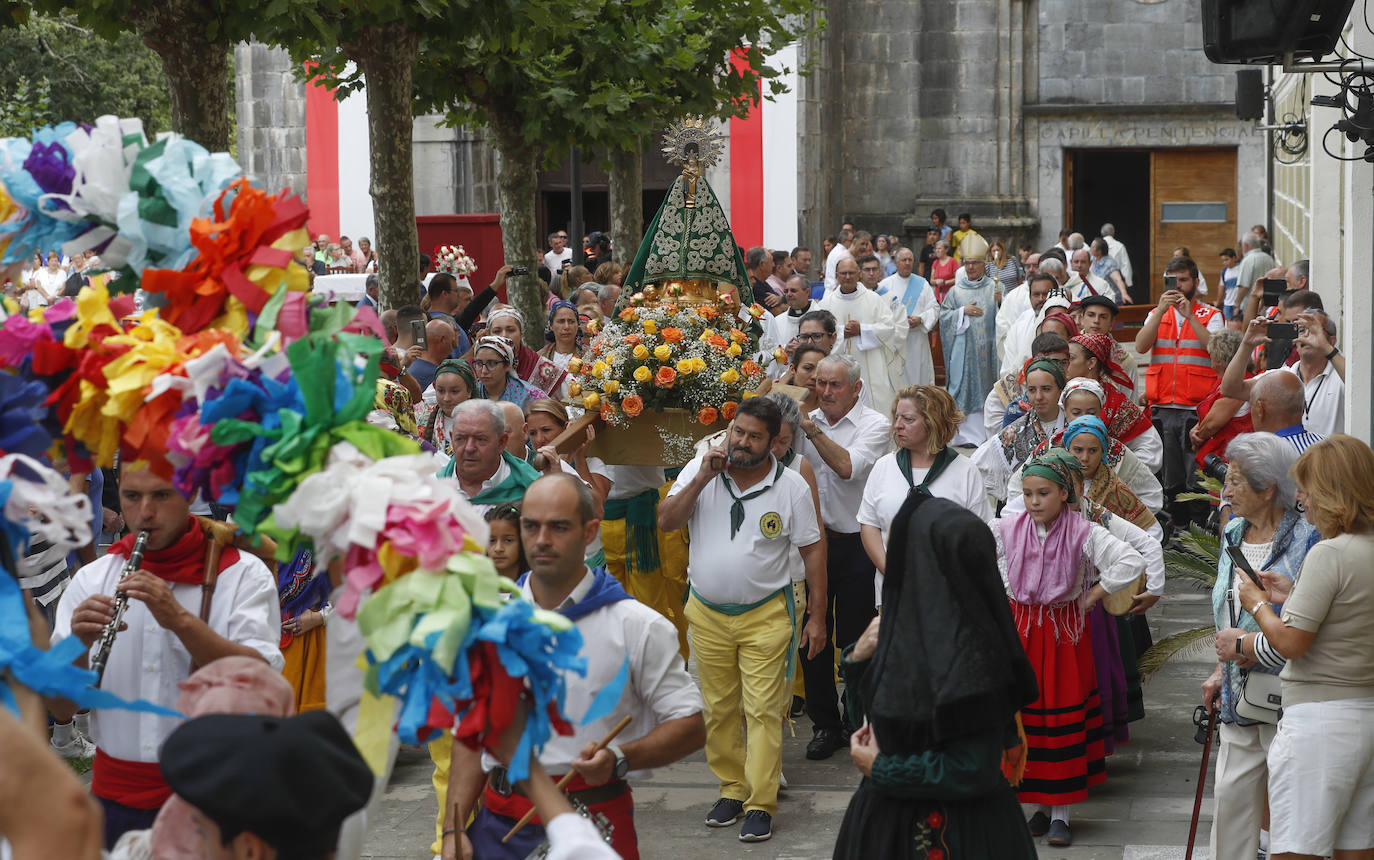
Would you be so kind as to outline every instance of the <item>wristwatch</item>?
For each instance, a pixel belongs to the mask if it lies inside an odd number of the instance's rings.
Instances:
[[[1242,634],[1235,639],[1235,645],[1236,655],[1239,657],[1244,657],[1243,644],[1245,636]]]
[[[1331,350],[1325,355],[1325,359],[1329,361],[1340,353],[1340,351],[1338,347],[1333,346]]]
[[[613,769],[613,775],[615,779],[624,779],[630,770],[628,760],[620,747],[615,745],[609,745],[605,748],[612,753],[615,758],[615,763]]]

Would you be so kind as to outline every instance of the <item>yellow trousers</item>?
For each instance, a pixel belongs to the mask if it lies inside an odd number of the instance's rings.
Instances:
[[[445,813],[453,736],[445,730],[428,743],[428,750],[435,767],[432,776],[432,781],[438,806],[435,841],[431,846],[432,854],[437,857],[442,854],[442,835]]]
[[[285,662],[282,672],[283,677],[290,683],[295,693],[298,713],[325,709],[325,676],[326,635],[324,627],[318,627],[295,637],[282,652]]]
[[[785,671],[788,649],[793,647],[793,628],[785,604],[778,598],[741,615],[729,615],[708,608],[693,595],[684,608],[704,702],[707,764],[720,782],[720,796],[742,801],[746,809],[776,813],[781,764],[782,723],[778,714],[791,687]]]
[[[688,551],[685,528],[671,532],[658,531],[658,543],[661,566],[659,570],[647,572],[636,570],[632,573],[627,572],[625,561],[626,551],[626,520],[602,520],[601,535],[608,573],[615,577],[632,597],[663,615],[675,626],[678,632],[680,655],[688,659],[687,625],[683,615],[683,602],[687,589],[687,573]],[[660,496],[666,495],[668,484],[660,492]]]

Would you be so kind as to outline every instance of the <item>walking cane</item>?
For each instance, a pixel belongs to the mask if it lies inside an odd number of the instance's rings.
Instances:
[[[1192,860],[1195,840],[1206,779],[1211,747],[1215,728],[1216,710],[1207,711],[1201,706],[1196,707],[1193,720],[1198,729],[1194,739],[1204,745],[1203,753],[1185,856],[1185,860]]]

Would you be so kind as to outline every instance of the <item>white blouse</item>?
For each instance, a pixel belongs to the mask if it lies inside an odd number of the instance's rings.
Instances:
[[[1097,574],[1096,582],[1101,584],[1108,593],[1114,593],[1130,586],[1143,574],[1147,574],[1147,560],[1129,543],[1112,532],[1117,531],[1093,523],[1084,545],[1083,552],[1092,562]],[[994,522],[992,528],[996,543],[998,566],[1005,587],[1010,588],[1009,562],[1003,540],[1000,522]],[[1080,583],[1078,592],[1064,595],[1056,602],[1072,599],[1093,585],[1095,581],[1085,581]],[[1048,531],[1046,526],[1036,523],[1036,534],[1043,543]],[[1115,522],[1130,526],[1114,516]]]

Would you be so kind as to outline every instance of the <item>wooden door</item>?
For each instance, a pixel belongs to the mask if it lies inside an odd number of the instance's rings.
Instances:
[[[1186,245],[1208,283],[1209,293],[1203,300],[1219,307],[1222,303],[1219,252],[1237,243],[1237,150],[1233,148],[1207,148],[1203,149],[1162,149],[1153,151],[1151,161],[1151,208],[1154,227],[1147,274],[1136,264],[1136,283],[1144,274],[1149,277],[1151,301],[1156,301],[1163,290],[1163,269],[1176,246]]]

